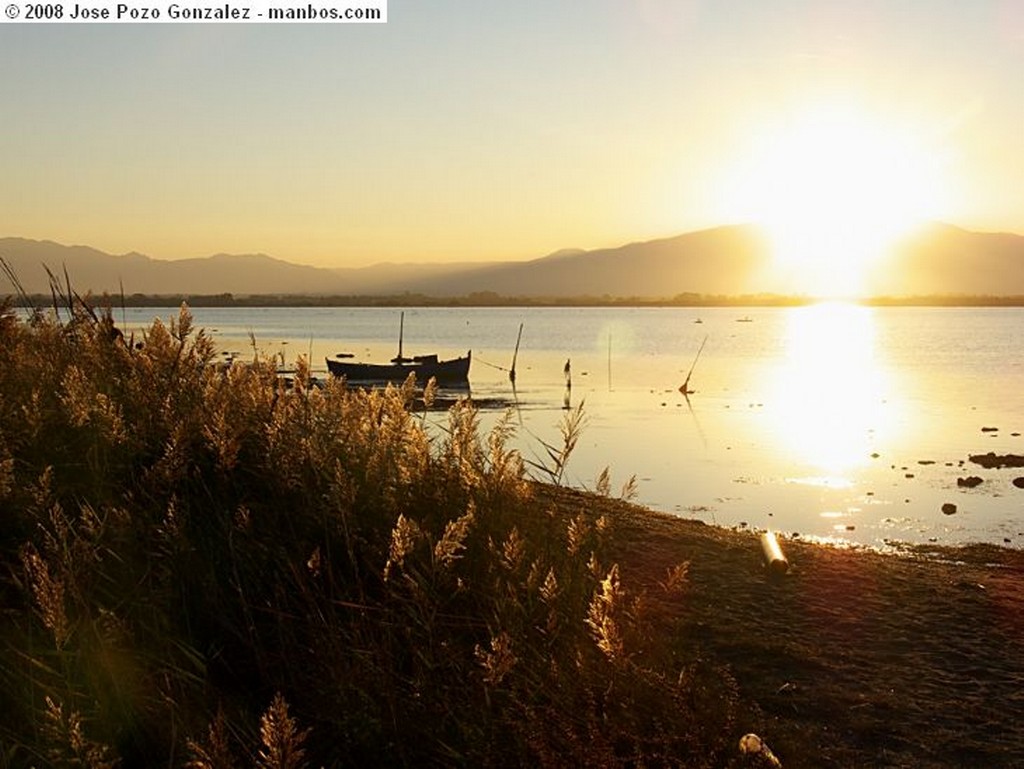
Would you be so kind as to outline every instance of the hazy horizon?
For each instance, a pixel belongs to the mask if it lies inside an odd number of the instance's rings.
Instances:
[[[701,232],[737,227],[749,227],[761,229],[763,226],[755,222],[724,222],[690,230],[656,235],[644,239],[628,238],[618,242],[599,244],[584,248],[571,245],[563,246],[541,253],[532,253],[504,259],[468,259],[456,261],[439,260],[435,261],[388,259],[365,264],[349,265],[311,264],[262,249],[245,252],[228,251],[223,249],[200,253],[166,256],[159,256],[139,248],[132,248],[122,252],[110,252],[91,243],[62,242],[51,237],[32,238],[16,233],[0,233],[0,239],[11,238],[42,242],[50,241],[61,247],[94,249],[115,257],[141,256],[160,261],[180,261],[205,259],[221,256],[262,256],[300,266],[309,266],[330,269],[369,269],[393,264],[400,265],[442,266],[462,264],[482,266],[499,262],[524,263],[565,253],[613,250],[640,243],[665,240]],[[1024,231],[1020,232],[1006,229],[971,229],[956,222],[931,220],[918,222],[907,229],[908,235],[931,226],[948,227],[983,234],[1004,234],[1024,237]]]
[[[385,262],[426,263],[528,260],[566,248],[597,249],[752,220],[772,229],[781,264],[808,277],[793,289],[822,290],[837,279],[854,282],[887,242],[915,222],[938,220],[979,231],[1024,232],[1024,151],[1017,141],[1024,105],[1017,75],[1024,60],[1024,7],[1014,3],[892,2],[855,7],[836,2],[742,3],[662,0],[516,3],[389,2],[388,23],[376,25],[2,26],[0,60],[7,74],[0,91],[7,105],[2,153],[6,179],[0,197],[5,234],[167,259],[226,253],[264,253],[292,263],[323,267],[365,267]]]
[[[396,295],[410,292],[435,297],[467,296],[483,292],[508,297],[623,297],[663,299],[686,295],[721,296],[769,295],[826,299],[969,295],[995,297],[1024,295],[1024,235],[973,231],[944,222],[935,222],[897,238],[875,259],[839,261],[821,258],[818,265],[783,259],[772,229],[750,225],[728,225],[652,240],[630,242],[593,250],[568,249],[526,260],[450,263],[382,263],[364,268],[331,270],[300,265],[265,254],[221,254],[182,260],[164,260],[136,254],[113,255],[86,246],[0,237],[0,257],[28,291],[47,293],[49,282],[47,268],[65,267],[80,290],[99,292],[266,295]]]

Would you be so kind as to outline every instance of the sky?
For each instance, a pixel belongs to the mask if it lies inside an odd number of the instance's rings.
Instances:
[[[163,259],[255,252],[314,266],[357,267],[382,262],[434,262],[532,259],[562,248],[600,248],[750,220],[765,221],[790,241],[830,236],[793,222],[854,220],[879,233],[912,218],[939,219],[973,229],[1024,232],[1024,0],[888,0],[821,2],[797,0],[389,0],[387,24],[0,25],[0,235],[89,245],[111,253],[139,252]]]

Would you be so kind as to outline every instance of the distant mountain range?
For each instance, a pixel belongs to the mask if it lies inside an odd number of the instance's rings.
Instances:
[[[65,268],[77,293],[179,296],[219,295],[391,295],[409,293],[438,297],[458,297],[489,291],[503,296],[544,299],[589,297],[670,299],[682,294],[722,295],[733,296],[780,292],[777,279],[773,279],[770,246],[760,231],[752,225],[731,225],[599,250],[566,249],[529,261],[446,264],[382,264],[360,269],[326,269],[294,264],[262,254],[241,255],[219,254],[204,258],[161,260],[134,253],[114,256],[92,248],[17,238],[0,238],[0,257],[6,261],[27,293],[49,294],[47,267],[62,278]],[[904,239],[870,279],[868,292],[874,296],[914,296],[933,295],[1024,296],[1024,235],[975,232],[944,224],[932,224]],[[0,295],[14,292],[14,287],[0,275]]]

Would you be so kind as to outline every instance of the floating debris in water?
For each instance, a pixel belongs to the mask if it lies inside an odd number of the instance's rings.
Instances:
[[[969,476],[965,478],[961,477],[957,479],[957,483],[958,487],[973,488],[983,483],[983,478],[976,476]]]
[[[952,503],[944,503],[941,508],[942,512],[946,515],[954,515],[957,511],[957,506]]]

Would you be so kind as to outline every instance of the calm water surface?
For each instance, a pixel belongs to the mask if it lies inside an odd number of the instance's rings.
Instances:
[[[798,308],[594,308],[406,309],[403,352],[455,356],[473,349],[472,390],[474,398],[512,404],[519,427],[518,446],[527,459],[543,460],[542,441],[557,444],[565,404],[584,404],[587,426],[567,469],[569,483],[590,489],[603,468],[609,467],[615,487],[636,475],[641,503],[660,510],[721,525],[771,528],[790,534],[876,546],[892,542],[990,542],[1024,547],[1024,490],[1012,485],[1024,468],[987,470],[969,461],[969,455],[990,452],[1024,454],[1024,308],[867,308],[843,305],[820,305]],[[346,351],[366,360],[387,360],[397,352],[399,310],[368,308],[196,308],[195,322],[212,333],[222,351],[251,354],[253,336],[260,351],[292,362],[300,355],[311,356],[314,370],[326,372],[325,357]],[[127,309],[127,326],[136,328],[177,313],[175,309]],[[507,376],[520,323],[524,323],[514,394]],[[689,384],[696,392],[687,398],[678,392],[705,337],[707,341]],[[984,479],[974,490],[958,487],[957,479],[973,475]],[[571,361],[572,389],[567,392],[563,367]],[[957,505],[953,516],[942,513],[944,503]],[[498,417],[494,411],[484,414],[485,427]]]

